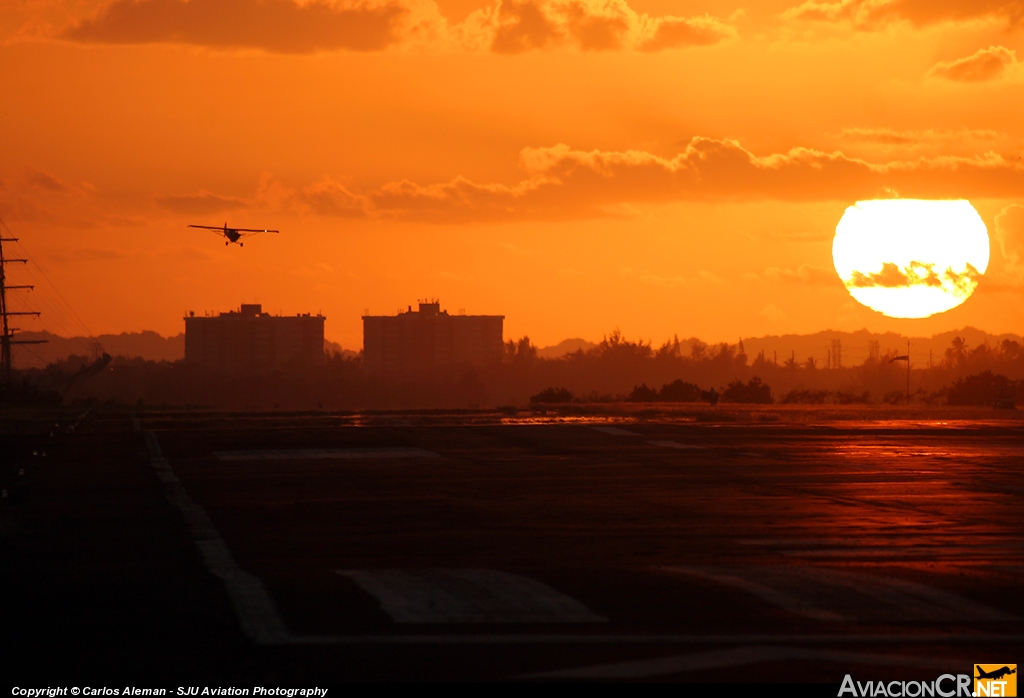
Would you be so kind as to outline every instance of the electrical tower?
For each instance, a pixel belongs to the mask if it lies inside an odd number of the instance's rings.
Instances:
[[[27,259],[9,259],[5,257],[3,249],[3,242],[16,242],[17,238],[5,238],[0,235],[0,321],[2,321],[2,334],[0,334],[0,372],[4,384],[9,386],[11,382],[12,361],[11,352],[12,345],[45,343],[45,340],[13,340],[14,334],[19,328],[11,328],[9,324],[9,317],[20,315],[40,315],[39,311],[9,311],[7,301],[7,290],[32,289],[32,285],[7,285],[6,280],[6,265],[13,263],[27,263]]]
[[[831,339],[831,362],[833,368],[842,368],[842,356],[841,339]]]
[[[869,350],[869,359],[873,362],[878,362],[880,357],[879,341],[875,340],[869,340],[868,344]]]

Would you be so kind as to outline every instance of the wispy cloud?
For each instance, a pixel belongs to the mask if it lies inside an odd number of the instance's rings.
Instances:
[[[837,2],[819,2],[815,0],[808,0],[782,13],[784,18],[833,22],[848,22],[859,30],[877,30],[895,21],[906,21],[917,26],[922,26],[947,21],[960,21],[984,18],[999,18],[1012,26],[1024,23],[1024,0],[841,0]]]
[[[1005,138],[1005,134],[989,129],[953,129],[937,130],[933,129],[917,130],[902,130],[883,128],[852,127],[842,129],[839,134],[839,138],[847,141],[876,143],[886,145],[948,144],[954,141],[974,140],[981,141],[995,141]]]
[[[21,171],[0,176],[0,207],[5,219],[48,223],[77,228],[92,228],[100,226],[119,227],[134,227],[144,222],[133,205],[127,208],[114,206],[93,186],[85,182],[71,183],[52,173],[32,168],[26,168]]]
[[[1018,63],[1015,52],[1000,46],[992,46],[979,50],[970,56],[946,62],[939,62],[929,70],[929,76],[936,77],[958,82],[984,82],[1000,78],[1010,70],[1016,67]]]
[[[34,186],[53,192],[67,192],[71,191],[71,187],[60,179],[48,173],[33,169],[27,169],[25,178],[26,182]]]
[[[474,25],[482,36],[482,43],[488,43],[493,51],[500,53],[515,53],[570,44],[584,50],[617,50],[629,48],[644,51],[656,51],[674,48],[714,44],[736,35],[735,27],[709,15],[687,18],[670,16],[654,17],[634,12],[623,0],[501,0],[494,8],[472,15],[465,24],[467,30]]]
[[[905,198],[1017,198],[1024,189],[1024,163],[991,152],[971,157],[949,156],[872,162],[847,155],[802,147],[759,156],[735,141],[695,137],[677,156],[665,157],[642,151],[581,151],[565,145],[522,149],[519,160],[525,176],[514,182],[478,182],[462,176],[430,184],[398,179],[374,188],[356,188],[329,177],[302,185],[290,185],[265,174],[252,194],[245,196],[207,191],[162,193],[149,199],[149,210],[140,201],[117,210],[149,214],[155,201],[162,209],[186,216],[247,209],[347,218],[374,218],[416,222],[453,223],[524,220],[557,220],[625,217],[638,205],[693,201],[851,201],[875,198],[883,191],[897,191]],[[50,216],[59,211],[78,217],[86,210],[107,221],[101,195],[80,186],[67,191],[44,187],[28,176],[0,182],[0,204],[8,211]],[[794,272],[806,282],[818,277],[810,268]]]
[[[830,286],[838,283],[838,278],[833,270],[827,268],[805,264],[795,269],[789,269],[770,267],[765,271],[765,278],[770,281],[780,283],[814,286]]]
[[[528,177],[514,184],[479,183],[460,177],[444,183],[423,185],[408,181],[395,182],[366,194],[367,209],[375,215],[417,220],[464,221],[527,218],[555,218],[617,215],[616,206],[628,203],[663,202],[697,199],[847,200],[872,197],[888,187],[907,197],[954,198],[973,196],[1016,196],[1024,187],[1024,167],[992,153],[974,157],[944,157],[876,163],[807,148],[795,148],[787,152],[757,157],[735,141],[695,138],[678,156],[667,158],[640,151],[576,151],[565,145],[524,149],[520,157]]]
[[[1024,266],[1024,225],[1024,205],[1013,204],[1004,208],[995,218],[995,237],[999,244],[1002,254],[1015,266]]]
[[[166,195],[157,197],[157,203],[163,207],[176,213],[200,215],[212,214],[244,208],[248,206],[248,202],[237,197],[221,196],[206,191],[202,191],[195,195]]]

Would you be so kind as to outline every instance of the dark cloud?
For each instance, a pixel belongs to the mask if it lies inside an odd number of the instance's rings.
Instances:
[[[900,288],[920,285],[939,288],[947,286],[961,294],[970,293],[978,284],[982,276],[969,262],[963,272],[957,272],[950,268],[940,272],[936,271],[935,265],[912,261],[908,266],[902,269],[894,263],[884,263],[880,272],[866,274],[855,270],[846,283],[847,287],[862,288],[878,287],[889,288]]]
[[[256,48],[279,53],[304,54],[342,49],[361,51],[381,50],[397,41],[397,24],[407,10],[396,2],[375,4],[365,3],[341,5],[322,0],[302,4],[289,0],[115,0],[94,18],[78,22],[64,33],[64,38],[79,42],[120,44],[177,43],[220,48]]]
[[[686,19],[671,17],[658,18],[651,20],[647,38],[640,42],[638,49],[644,51],[655,51],[686,46],[698,46],[715,44],[735,35],[735,28],[711,16]]]
[[[164,0],[113,0],[91,18],[79,20],[61,34],[64,39],[87,43],[122,44],[171,43],[226,49],[254,48],[277,53],[305,54],[338,50],[375,51],[398,45],[419,45],[432,50],[442,46],[511,54],[565,47],[588,51],[627,50],[657,51],[681,47],[712,45],[735,35],[736,28],[710,15],[688,18],[637,14],[625,0],[494,0],[492,5],[472,12],[462,24],[448,24],[433,0]]]
[[[498,13],[498,26],[493,39],[492,50],[498,53],[516,53],[548,47],[562,42],[565,38],[563,33],[553,20],[548,18],[542,8],[541,3],[528,0],[524,2],[502,2]]]
[[[570,4],[566,20],[566,25],[568,32],[583,50],[602,50],[619,49],[623,47],[626,34],[630,27],[629,15],[624,12],[603,15],[592,12],[590,6],[581,2],[575,2]]]

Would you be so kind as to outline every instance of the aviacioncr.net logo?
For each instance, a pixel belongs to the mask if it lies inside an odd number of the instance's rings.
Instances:
[[[1014,698],[1017,694],[1017,684],[1016,679],[1017,665],[989,664],[975,664],[974,696],[981,698],[997,697],[1002,698]]]
[[[943,674],[931,681],[871,681],[861,682],[853,679],[848,673],[844,678],[837,697],[850,696],[857,698],[875,698],[879,697],[896,698],[953,698],[972,698],[973,694],[971,683],[972,677],[966,674]]]

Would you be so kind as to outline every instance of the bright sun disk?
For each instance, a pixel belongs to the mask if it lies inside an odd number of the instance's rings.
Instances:
[[[853,297],[860,303],[889,317],[906,318],[921,318],[949,310],[963,303],[974,291],[989,262],[989,239],[986,227],[974,207],[966,200],[883,199],[858,202],[847,208],[837,227],[833,243],[833,258],[835,270]]]

